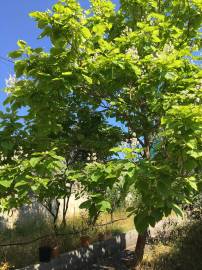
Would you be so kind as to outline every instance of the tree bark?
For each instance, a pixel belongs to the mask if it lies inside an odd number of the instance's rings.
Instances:
[[[73,185],[71,182],[70,187],[70,189],[68,194],[63,198],[63,212],[62,219],[62,223],[61,223],[64,229],[67,225],[67,213],[69,206],[70,196],[71,198]]]
[[[146,229],[142,234],[138,234],[138,237],[135,250],[135,262],[134,269],[138,269],[143,259],[144,253],[144,251],[148,234],[148,230]],[[144,155],[145,159],[149,160],[150,158],[150,145],[149,136],[145,134],[144,137],[144,147],[145,145]]]
[[[144,253],[144,251],[145,247],[148,234],[147,229],[144,233],[140,234],[138,234],[138,237],[135,250],[135,263],[134,267],[136,267],[133,269],[138,269],[139,266],[143,259]]]

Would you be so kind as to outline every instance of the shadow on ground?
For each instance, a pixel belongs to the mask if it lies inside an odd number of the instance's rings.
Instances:
[[[95,264],[94,264],[92,269],[95,270],[126,270],[130,269],[129,265],[134,259],[134,252],[133,252],[129,250],[125,250],[120,253],[117,253],[117,257],[116,255],[111,257],[110,255],[108,258],[99,261]]]
[[[202,221],[198,221],[193,223],[190,223],[185,226],[177,228],[172,231],[171,239],[169,239],[170,243],[166,245],[160,245],[163,246],[165,250],[165,252],[161,252],[162,255],[157,254],[159,249],[157,248],[153,256],[156,256],[156,258],[153,258],[152,262],[146,263],[143,265],[142,269],[147,270],[145,269],[160,270],[202,270]],[[165,239],[164,239],[167,243],[169,242]],[[166,252],[167,248],[168,252]]]

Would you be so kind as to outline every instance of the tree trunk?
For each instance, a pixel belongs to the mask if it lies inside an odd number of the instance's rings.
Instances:
[[[148,233],[147,228],[142,234],[138,234],[138,237],[135,250],[135,262],[134,269],[138,269],[143,259],[145,246],[146,245],[146,241],[148,236]],[[147,134],[145,134],[144,137],[144,142],[145,148],[144,153],[145,159],[149,160],[150,158],[150,143],[149,138]]]
[[[138,234],[138,237],[135,250],[135,266],[134,264],[135,269],[139,269],[138,268],[143,259],[145,246],[146,245],[146,241],[148,234],[148,232],[146,231],[142,234]]]
[[[71,182],[70,186],[70,190],[68,195],[63,198],[63,212],[62,219],[62,223],[61,223],[64,229],[67,225],[67,213],[69,206],[70,196],[71,198],[73,184]]]

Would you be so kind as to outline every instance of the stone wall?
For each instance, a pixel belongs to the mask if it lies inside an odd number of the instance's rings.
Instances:
[[[71,270],[77,270],[92,269],[91,266],[100,262],[101,260],[110,256],[115,257],[120,257],[121,252],[125,249],[129,249],[134,246],[134,243],[136,243],[137,237],[137,232],[134,230],[126,233],[123,233],[108,240],[95,243],[95,244],[91,245],[87,248],[81,248],[77,250],[60,255],[59,257],[53,260],[49,263],[43,263],[26,267],[19,270],[66,270],[64,269]]]
[[[16,222],[22,223],[34,218],[37,217],[51,218],[50,214],[48,212],[43,206],[36,202],[34,202],[30,205],[21,207],[20,209],[14,209],[8,213],[0,214],[0,229],[6,228],[11,228],[11,229],[15,226]],[[73,194],[70,198],[68,211],[67,213],[67,217],[72,217],[77,216],[81,213],[79,208],[80,204],[85,200],[83,199],[85,198],[76,200],[74,195]],[[58,215],[62,217],[62,205],[63,201],[61,200],[60,214]]]

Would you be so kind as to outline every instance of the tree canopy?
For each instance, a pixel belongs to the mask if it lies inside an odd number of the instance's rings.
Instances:
[[[80,173],[78,177],[90,195],[84,206],[92,210],[108,210],[111,206],[106,197],[106,191],[121,181],[124,195],[134,187],[142,198],[137,212],[133,207],[128,211],[135,215],[135,223],[137,230],[141,233],[145,232],[149,225],[154,226],[156,222],[173,210],[178,214],[182,214],[179,204],[188,202],[201,186],[200,172],[202,163],[202,72],[200,66],[201,56],[198,52],[201,48],[201,39],[202,7],[201,0],[122,0],[119,10],[108,0],[92,0],[90,8],[84,11],[76,0],[60,0],[48,11],[31,13],[41,31],[39,38],[49,37],[52,45],[50,51],[45,51],[41,48],[32,48],[23,41],[18,41],[19,50],[10,53],[10,57],[16,60],[15,64],[16,82],[5,90],[10,93],[5,103],[10,106],[11,112],[2,117],[10,117],[9,128],[6,119],[3,123],[0,136],[5,138],[12,133],[13,145],[2,140],[1,149],[5,155],[19,144],[23,149],[22,160],[25,152],[33,155],[35,151],[50,151],[53,147],[57,147],[57,153],[66,159],[66,166],[76,152],[77,158],[73,161]],[[97,153],[98,160],[85,166],[85,161],[89,153]],[[27,107],[27,114],[21,118],[18,112],[21,107]],[[3,167],[0,180],[0,186],[5,180]],[[112,117],[116,120],[114,127],[108,123]],[[118,122],[125,126],[123,130],[119,129]],[[126,141],[125,147],[119,147],[122,141]],[[22,143],[18,138],[22,138]]]

